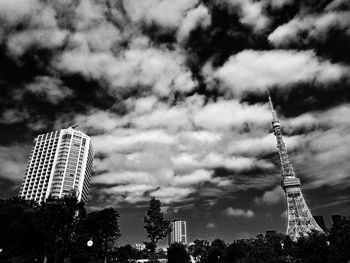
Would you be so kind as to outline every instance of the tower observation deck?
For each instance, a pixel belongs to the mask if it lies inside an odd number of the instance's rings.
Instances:
[[[313,230],[323,233],[323,231],[314,219],[303,197],[301,190],[301,184],[300,179],[296,177],[283,138],[280,123],[277,118],[270,95],[268,94],[273,120],[272,121],[272,126],[274,134],[276,138],[277,144],[282,170],[282,176],[281,185],[285,193],[287,208],[287,235],[289,235],[293,241],[296,241],[299,237],[308,235]]]

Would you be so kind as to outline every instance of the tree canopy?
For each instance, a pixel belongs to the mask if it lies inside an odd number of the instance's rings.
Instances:
[[[150,251],[152,257],[155,253],[158,241],[167,237],[171,231],[171,225],[169,220],[165,219],[163,214],[161,211],[161,202],[153,197],[152,197],[149,204],[149,208],[145,217],[144,218],[144,227],[147,233],[147,236],[149,240],[148,242],[145,242],[146,246]]]

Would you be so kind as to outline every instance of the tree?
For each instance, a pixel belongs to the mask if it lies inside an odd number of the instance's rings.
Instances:
[[[184,245],[179,243],[173,243],[168,249],[167,255],[168,257],[168,263],[189,263],[191,262],[190,257],[188,254]]]
[[[117,259],[118,261],[118,263],[127,263],[131,261],[129,260],[136,259],[137,259],[138,253],[138,251],[133,247],[129,244],[127,244],[127,245],[119,247],[115,252],[114,255]]]
[[[339,258],[339,262],[348,262],[350,259],[350,219],[345,219],[347,220],[342,220],[339,224],[335,224],[331,229],[330,233],[328,237],[329,245],[330,247]]]
[[[119,214],[115,209],[111,208],[107,208],[100,211],[89,213],[85,219],[81,221],[77,231],[78,233],[76,239],[77,254],[87,254],[91,257],[104,258],[106,263],[108,256],[112,250],[117,239],[121,236],[118,222]],[[93,241],[93,245],[91,248],[87,248],[86,242],[91,239]]]
[[[44,262],[64,262],[65,259],[71,255],[73,242],[76,232],[77,226],[86,215],[86,212],[84,202],[78,202],[77,197],[67,196],[62,199],[56,199],[48,198],[42,205],[39,210],[40,216],[40,222],[39,222],[41,234],[43,238],[45,259]]]
[[[243,246],[236,243],[232,243],[227,246],[225,251],[224,260],[225,263],[234,263],[243,258],[244,254]]]
[[[149,259],[154,260],[155,253],[157,246],[158,241],[167,237],[171,231],[170,221],[164,218],[163,214],[161,211],[161,202],[153,197],[150,200],[150,205],[147,214],[144,218],[144,227],[146,231],[149,242],[143,242],[146,244],[146,248],[150,250],[151,257]]]
[[[193,243],[195,243],[189,247],[190,254],[193,256],[196,262],[206,262],[207,258],[207,253],[210,247],[210,245],[209,241],[205,240],[200,240],[196,239]]]
[[[208,257],[207,262],[210,263],[222,263],[224,262],[224,258],[226,247],[226,245],[224,241],[219,239],[215,239],[211,244],[211,246],[209,250],[208,251]]]
[[[26,261],[30,262],[36,260],[42,260],[43,256],[43,241],[39,231],[40,227],[38,223],[38,213],[37,204],[34,202],[28,202],[16,197],[6,200],[0,200],[0,246],[3,250],[0,254],[1,258],[0,262],[7,262],[7,260],[13,262],[21,262]]]

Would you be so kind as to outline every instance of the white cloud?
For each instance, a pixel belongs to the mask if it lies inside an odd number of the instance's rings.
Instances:
[[[78,30],[80,30],[88,28],[104,19],[102,7],[97,4],[93,1],[89,0],[84,0],[86,1],[81,1],[75,11],[77,16],[76,19],[76,26]]]
[[[263,13],[264,2],[262,1],[244,0],[227,0],[223,1],[221,0],[216,1],[219,3],[226,3],[230,6],[236,9],[238,9],[238,13],[240,17],[240,22],[243,24],[249,25],[253,27],[256,31],[264,29],[269,23],[269,20],[267,16]]]
[[[123,198],[119,201],[125,201],[132,204],[144,201],[147,201],[148,199],[145,195],[146,192],[154,189],[155,188],[149,185],[143,185],[139,184],[141,185],[120,185],[109,188],[103,188],[99,190],[101,193],[105,193],[111,195],[115,197],[121,197]]]
[[[153,177],[148,173],[140,171],[124,171],[122,172],[110,172],[95,176],[92,179],[92,183],[96,184],[100,184],[113,185],[119,184],[126,185],[124,184],[133,185],[148,185],[146,184],[153,185],[157,185]]]
[[[140,22],[145,23],[150,25],[154,23],[160,27],[169,28],[177,28],[181,23],[185,16],[186,12],[195,6],[198,2],[198,0],[179,0],[175,1],[171,0],[145,0],[141,1],[135,0],[124,0],[124,5],[127,12],[131,19],[135,22]]]
[[[349,35],[348,29],[350,25],[350,12],[331,12],[329,13],[325,13],[318,15],[298,16],[291,20],[287,23],[278,27],[269,35],[268,39],[274,46],[279,47],[288,47],[292,45],[306,45],[310,43],[310,41],[324,42],[328,36],[327,34],[332,30],[343,31],[348,32],[347,35]]]
[[[230,143],[228,151],[233,154],[243,155],[256,156],[263,154],[277,152],[276,145],[276,137],[271,133],[266,135],[258,137],[243,138],[240,140],[236,140]],[[296,135],[289,137],[284,135],[284,140],[288,149],[293,150],[301,143],[302,135]]]
[[[0,3],[0,18],[3,22],[4,21],[10,25],[13,25],[26,19],[32,16],[42,8],[41,3],[37,0],[10,0],[12,1],[5,0],[1,0]]]
[[[211,180],[211,177],[213,172],[211,171],[200,169],[202,170],[196,170],[192,173],[191,174],[179,175],[175,176],[173,180],[172,184],[176,186],[186,186],[195,185],[206,182]]]
[[[179,43],[181,43],[186,42],[188,37],[192,30],[197,29],[195,28],[200,27],[205,28],[209,26],[211,22],[211,15],[209,14],[209,10],[202,4],[199,5],[199,6],[194,9],[190,10],[186,15],[181,25],[178,30],[177,35],[177,39]]]
[[[162,97],[170,95],[173,90],[184,92],[190,92],[196,85],[189,70],[185,65],[185,59],[183,54],[178,51],[171,51],[163,49],[147,48],[136,48],[128,50],[116,57],[110,52],[105,52],[93,53],[80,50],[65,51],[62,55],[55,63],[56,67],[62,70],[70,72],[79,72],[90,78],[107,81],[110,85],[111,93],[117,96],[127,89],[134,88],[134,90],[139,89],[140,84],[144,90]]]
[[[284,200],[284,193],[281,186],[276,186],[275,188],[269,191],[266,191],[261,198],[255,198],[254,200],[257,204],[261,204],[262,203],[270,205],[271,204],[275,204],[283,200]]]
[[[63,44],[65,39],[67,36],[67,32],[55,29],[34,29],[32,30],[28,30],[13,34],[9,38],[7,45],[8,48],[13,55],[20,56],[24,54],[30,47],[39,47],[47,49],[53,49],[59,47]]]
[[[224,87],[236,95],[240,95],[246,92],[252,92],[261,93],[266,92],[267,87],[276,86],[286,86],[300,82],[307,82],[316,81],[320,83],[326,83],[337,80],[342,76],[346,75],[348,70],[339,64],[332,64],[328,61],[319,59],[313,51],[300,51],[280,50],[262,51],[246,50],[230,57],[226,63],[212,74],[207,69],[208,82],[213,77],[221,82]]]
[[[0,160],[1,166],[0,177],[4,178],[11,181],[19,182],[23,180],[25,173],[26,166],[26,162],[29,156],[28,155],[30,151],[30,145],[18,144],[19,145],[13,144],[15,145],[4,146],[0,146]]]
[[[45,100],[53,104],[57,104],[63,100],[67,98],[72,96],[73,94],[72,90],[71,90],[64,86],[63,85],[61,80],[52,77],[44,76],[39,76],[37,77],[36,77],[34,82],[27,85],[26,89],[37,96],[41,97]]]
[[[176,143],[176,139],[173,135],[168,134],[162,130],[137,131],[132,129],[115,129],[113,134],[108,134],[95,136],[91,137],[95,146],[96,152],[103,152],[101,153],[110,152],[121,152],[125,151],[129,152],[133,149],[146,146],[146,144],[151,145],[156,145],[160,144],[171,145]]]
[[[174,164],[174,168],[178,170],[194,169],[200,167],[201,165],[199,161],[198,162],[197,157],[195,154],[187,153],[182,153],[178,155],[172,157],[172,160]]]
[[[249,123],[253,125],[264,125],[269,122],[271,118],[271,114],[269,109],[267,105],[263,105],[259,104],[249,105],[244,103],[240,103],[236,100],[222,100],[215,103],[209,103],[194,115],[194,123],[199,126],[210,130],[213,129],[221,130],[222,129],[229,129],[233,127],[239,127],[245,123]]]
[[[213,168],[218,167],[224,167],[228,169],[233,169],[238,171],[248,169],[253,167],[255,160],[254,158],[242,157],[238,157],[232,156],[228,157],[217,153],[211,152],[201,161],[204,166]]]
[[[150,195],[156,198],[161,200],[162,203],[166,204],[179,202],[181,201],[196,191],[195,188],[187,188],[170,186],[168,187],[164,187],[150,193]]]
[[[108,111],[105,111],[97,109],[91,109],[90,111],[84,114],[76,114],[73,122],[78,125],[79,125],[79,128],[87,132],[87,133],[91,133],[88,131],[96,131],[110,132],[124,124],[124,120],[119,116]]]
[[[248,209],[249,210],[244,210],[239,208],[235,208],[229,207],[228,208],[224,210],[224,214],[228,216],[236,217],[240,217],[251,218],[255,215],[253,211]]]
[[[184,107],[173,106],[173,107],[163,104],[158,104],[156,108],[152,112],[148,112],[144,115],[132,118],[132,121],[137,127],[145,129],[150,128],[176,128],[176,129],[188,127],[190,124],[188,110]]]

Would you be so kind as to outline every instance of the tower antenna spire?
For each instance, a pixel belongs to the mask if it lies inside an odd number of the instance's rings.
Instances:
[[[273,122],[278,122],[277,115],[274,109],[272,101],[269,90],[268,88],[267,91],[269,102],[272,115],[273,119]]]

